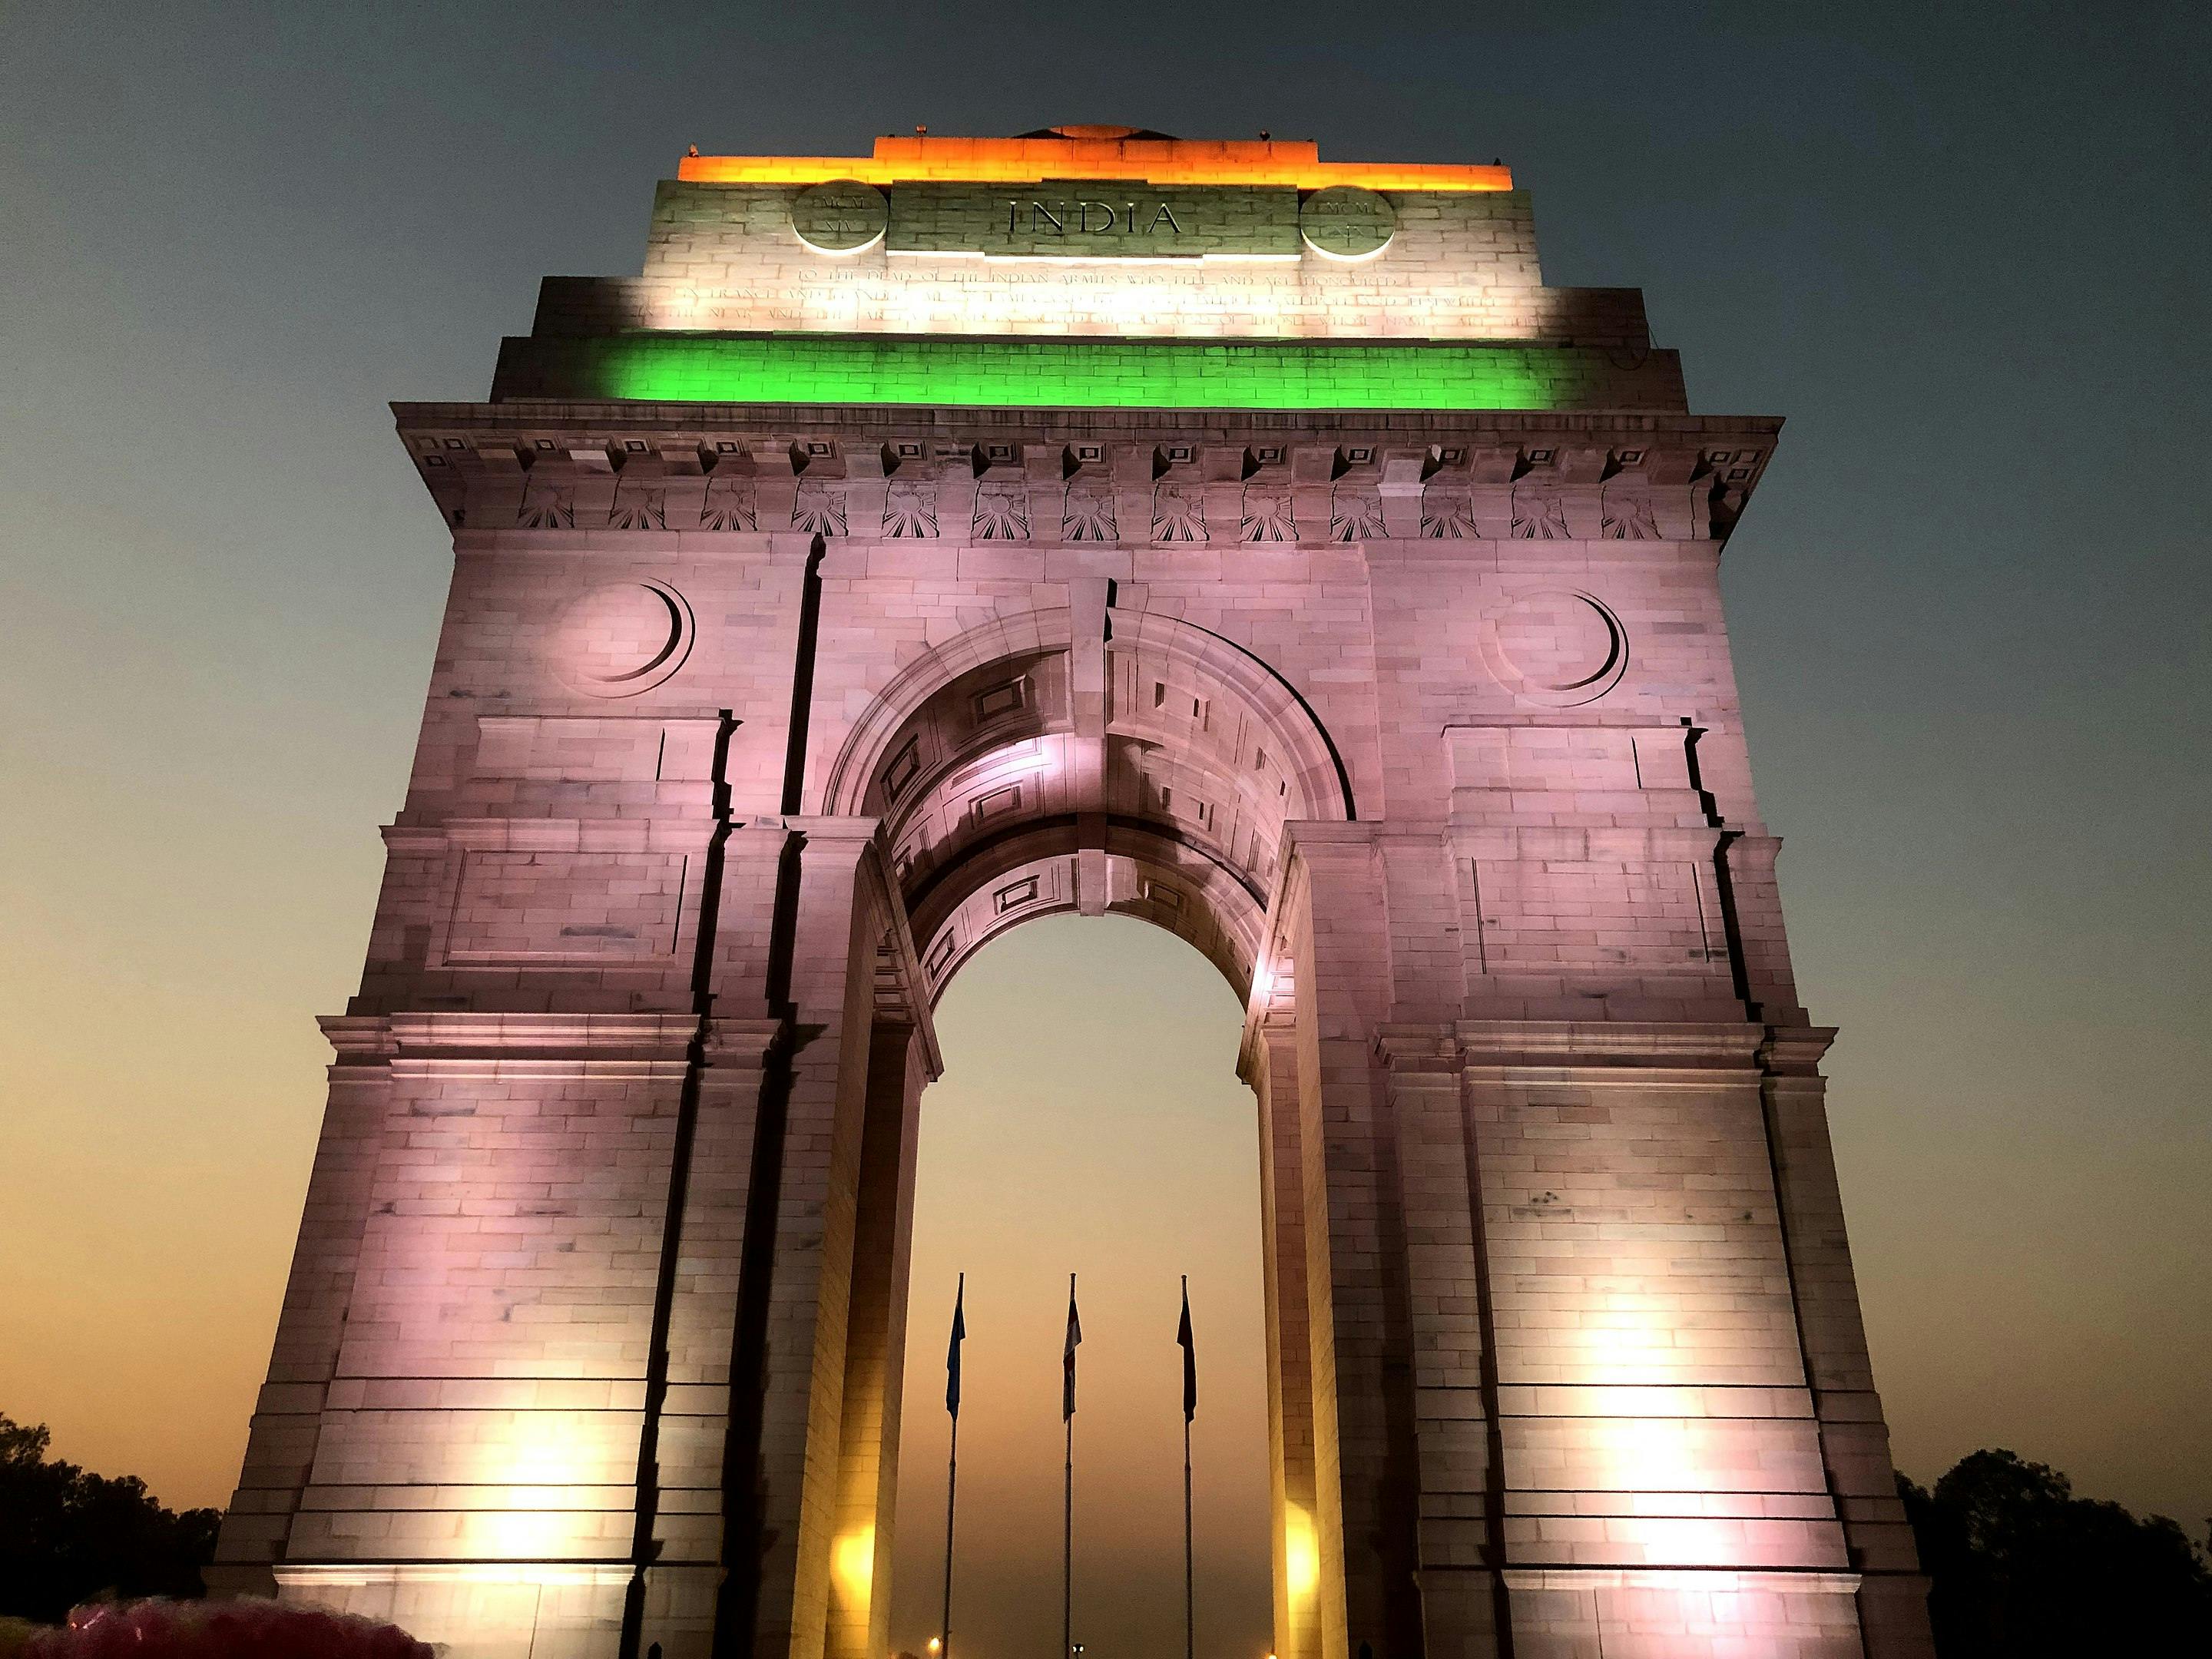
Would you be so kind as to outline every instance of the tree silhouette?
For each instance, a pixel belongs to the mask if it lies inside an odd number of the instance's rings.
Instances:
[[[2118,1504],[2075,1498],[2064,1474],[2003,1449],[1984,1449],[1962,1459],[1929,1491],[1899,1475],[1899,1486],[1931,1585],[1929,1608],[1941,1659],[2073,1659],[2105,1653],[2204,1659],[2212,1655],[2212,1575],[2203,1554],[2175,1522],[2160,1516],[2140,1520]]]
[[[204,1594],[199,1570],[211,1559],[221,1512],[209,1508],[174,1512],[161,1506],[137,1477],[106,1478],[46,1456],[51,1437],[44,1425],[22,1425],[0,1413],[0,1613],[44,1621],[58,1620],[75,1605],[104,1595],[194,1597]]]

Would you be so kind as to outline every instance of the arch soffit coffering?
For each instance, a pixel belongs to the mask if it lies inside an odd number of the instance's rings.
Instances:
[[[857,816],[903,730],[935,696],[963,677],[997,661],[1068,650],[1073,643],[1073,616],[1064,606],[997,617],[921,653],[898,671],[854,722],[827,775],[821,811],[830,816]],[[1333,738],[1304,697],[1279,672],[1246,648],[1194,623],[1160,613],[1109,608],[1107,646],[1155,649],[1233,688],[1297,759],[1304,817],[1349,820],[1358,816],[1348,771]]]
[[[1033,823],[970,854],[948,882],[936,885],[915,912],[921,988],[933,1007],[964,963],[1004,933],[1042,916],[1079,912],[1076,873],[1082,848],[1071,821]],[[1264,905],[1237,875],[1150,824],[1118,823],[1109,825],[1101,851],[1108,891],[1101,911],[1149,922],[1183,940],[1210,960],[1242,1001],[1247,995],[1267,924]]]
[[[933,1003],[960,964],[999,933],[1034,917],[1073,909],[1132,915],[1173,932],[1207,956],[1243,997],[1262,943],[1275,848],[1285,821],[1352,818],[1356,811],[1342,757],[1308,703],[1280,674],[1237,643],[1176,617],[1115,607],[1105,611],[1104,655],[1091,658],[1111,726],[1099,744],[1163,787],[1115,802],[1034,789],[1028,806],[921,873],[892,865],[906,901],[927,993]],[[831,815],[885,815],[888,841],[898,838],[902,816],[945,784],[1012,773],[1081,770],[1072,672],[1075,653],[1072,611],[1056,607],[995,618],[926,652],[900,670],[854,723],[829,774],[823,805]],[[1165,811],[1175,780],[1199,779],[1269,817],[1265,867],[1243,866],[1196,825]],[[1001,672],[1052,685],[1051,707],[1031,707],[1004,720],[969,720],[965,704]],[[915,738],[949,698],[959,701],[963,728],[950,739],[938,732],[929,775],[915,775]],[[1177,678],[1210,705],[1201,729],[1177,728],[1163,693],[1166,679]],[[1079,905],[1074,890],[1079,867],[1109,892]],[[1206,738],[1237,732],[1236,752]],[[1253,778],[1264,771],[1266,802],[1256,802]],[[886,769],[896,765],[899,788],[885,790]]]
[[[1066,607],[1019,612],[977,625],[925,652],[900,669],[854,721],[826,778],[822,811],[831,817],[862,814],[868,792],[886,763],[900,734],[934,696],[966,674],[995,661],[1068,649],[1072,641],[1072,615]]]
[[[1155,650],[1234,689],[1297,761],[1296,777],[1302,796],[1301,808],[1289,816],[1310,819],[1353,820],[1358,817],[1349,773],[1332,737],[1302,694],[1270,665],[1236,642],[1184,620],[1158,612],[1109,610],[1109,649],[1121,645]]]

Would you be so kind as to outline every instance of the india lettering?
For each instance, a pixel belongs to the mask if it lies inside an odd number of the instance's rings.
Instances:
[[[1007,237],[1049,235],[1162,234],[1181,235],[1183,228],[1170,204],[1164,200],[1145,204],[1131,201],[1118,203],[1091,198],[1052,199],[1007,198],[1005,234]]]

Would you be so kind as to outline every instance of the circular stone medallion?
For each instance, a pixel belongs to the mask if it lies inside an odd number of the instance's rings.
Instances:
[[[1590,594],[1551,589],[1528,593],[1516,599],[1486,620],[1482,632],[1482,653],[1492,673],[1507,690],[1527,701],[1553,707],[1570,707],[1593,701],[1612,690],[1624,674],[1628,656],[1625,630],[1612,611]]]
[[[1317,191],[1304,199],[1299,211],[1300,233],[1307,245],[1325,256],[1345,259],[1364,258],[1382,252],[1395,235],[1396,213],[1388,200],[1374,191],[1352,186],[1334,186]]]
[[[872,246],[886,234],[889,203],[881,190],[860,181],[845,179],[813,185],[801,191],[792,204],[792,226],[801,240],[816,250],[833,253],[854,252]]]
[[[551,644],[554,665],[561,678],[574,689],[593,696],[618,697],[635,695],[660,684],[681,668],[691,646],[694,627],[690,609],[678,592],[659,581],[614,582],[585,592],[565,608],[555,627]]]

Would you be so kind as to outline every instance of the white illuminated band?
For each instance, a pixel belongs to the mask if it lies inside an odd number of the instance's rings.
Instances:
[[[1393,236],[1386,239],[1374,249],[1357,253],[1343,253],[1333,252],[1314,241],[1309,237],[1305,238],[1305,246],[1313,252],[1334,263],[1343,264],[1362,264],[1378,258],[1388,250],[1395,238],[1395,232]]]

